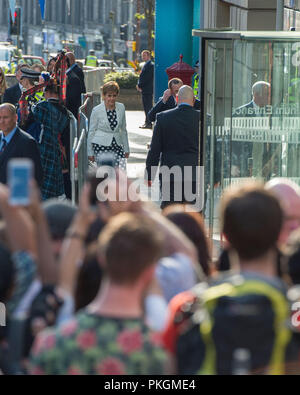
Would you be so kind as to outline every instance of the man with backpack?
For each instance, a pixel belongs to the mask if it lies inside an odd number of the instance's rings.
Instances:
[[[222,233],[231,251],[230,258],[232,271],[223,274],[214,280],[210,287],[201,284],[189,292],[178,297],[172,301],[170,306],[172,319],[167,327],[164,337],[166,347],[176,355],[178,374],[235,374],[240,368],[237,364],[243,364],[244,368],[243,373],[284,374],[286,363],[297,359],[297,348],[294,342],[293,333],[289,326],[291,310],[286,295],[286,287],[277,274],[277,244],[283,221],[283,214],[279,203],[273,195],[258,185],[251,185],[231,190],[224,195],[221,212]],[[238,361],[236,356],[243,356],[244,361]]]

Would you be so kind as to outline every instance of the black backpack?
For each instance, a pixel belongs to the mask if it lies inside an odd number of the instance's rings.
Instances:
[[[284,374],[287,362],[298,360],[298,348],[293,338],[293,334],[289,325],[290,321],[290,307],[284,292],[272,285],[260,279],[246,278],[242,275],[231,275],[219,283],[206,289],[193,289],[195,295],[194,302],[182,307],[184,314],[182,319],[186,321],[181,327],[182,329],[177,342],[177,349],[178,373],[183,375],[200,374],[208,374],[229,375],[234,374],[234,357],[236,350],[246,350],[249,356],[249,373],[256,374]]]

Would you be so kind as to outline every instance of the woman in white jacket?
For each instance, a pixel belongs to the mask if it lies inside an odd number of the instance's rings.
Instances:
[[[94,162],[97,157],[104,153],[113,153],[115,156],[116,166],[126,170],[126,160],[129,156],[129,145],[126,125],[125,106],[121,103],[116,102],[116,100],[120,90],[119,85],[115,82],[108,82],[101,88],[103,101],[102,103],[94,108],[91,115],[90,125],[88,137],[88,155],[90,161]]]

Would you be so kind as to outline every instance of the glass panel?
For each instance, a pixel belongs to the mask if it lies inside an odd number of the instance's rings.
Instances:
[[[298,156],[299,132],[299,109],[300,87],[299,70],[294,61],[297,55],[297,43],[277,42],[258,42],[236,41],[234,47],[233,73],[235,77],[233,81],[233,117],[225,120],[226,130],[231,128],[232,148],[232,156],[231,183],[239,182],[246,178],[253,177],[267,181],[274,177],[289,177],[294,178],[299,176],[299,160]]]
[[[232,41],[228,40],[218,40],[214,41],[207,41],[206,52],[206,73],[204,95],[204,108],[206,108],[204,127],[205,137],[205,149],[206,153],[205,158],[205,207],[204,212],[207,219],[211,235],[218,232],[218,205],[222,191],[224,187],[224,180],[230,172],[230,133],[226,133],[224,125],[224,119],[231,117],[232,107]]]
[[[203,96],[205,112],[204,118],[205,146],[205,183],[207,192],[205,214],[210,226],[211,236],[219,233],[218,216],[218,203],[224,188],[232,184],[238,184],[254,178],[265,182],[275,177],[287,177],[295,181],[300,185],[300,43],[266,40],[261,41],[241,40],[206,40],[206,63],[205,82]]]

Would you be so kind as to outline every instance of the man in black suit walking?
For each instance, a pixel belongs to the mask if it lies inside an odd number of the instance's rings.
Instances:
[[[162,200],[162,209],[171,204],[184,202],[195,203],[198,179],[197,168],[199,165],[199,132],[200,112],[193,108],[195,100],[192,88],[185,85],[180,88],[178,96],[178,107],[158,114],[155,126],[150,149],[146,162],[146,173],[145,177],[149,187],[151,186],[156,174],[156,170],[160,161],[160,181]],[[173,167],[174,173],[170,176],[170,171]]]
[[[0,183],[7,184],[7,166],[10,159],[15,158],[28,158],[32,160],[34,164],[35,174],[35,178],[40,187],[42,185],[43,177],[43,173],[39,150],[36,141],[28,134],[24,132],[19,128],[17,126],[17,116],[15,107],[11,104],[7,103],[0,105],[0,130],[2,130],[0,144]]]
[[[22,71],[21,73],[22,68],[29,68],[31,67],[25,64],[21,64],[23,65],[18,65],[16,73],[16,78],[18,82],[18,83],[7,89],[6,90],[3,97],[3,103],[9,103],[15,106],[17,106],[22,92],[22,86],[20,81],[22,76]]]
[[[141,73],[138,81],[137,90],[142,93],[142,97],[145,114],[145,124],[139,128],[147,129],[148,128],[152,129],[152,125],[148,118],[148,113],[151,109],[153,105],[153,91],[154,69],[154,65],[151,60],[151,53],[146,50],[142,52],[142,59],[145,63]]]

